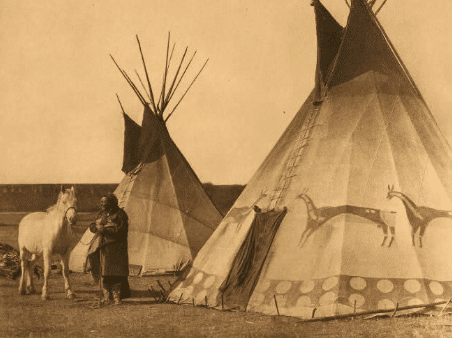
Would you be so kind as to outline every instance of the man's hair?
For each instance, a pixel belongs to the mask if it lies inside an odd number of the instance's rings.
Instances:
[[[118,202],[119,204],[117,197],[113,194],[111,193],[103,196],[102,197],[102,198],[106,198],[107,200],[108,205],[111,209],[115,209],[119,208]]]

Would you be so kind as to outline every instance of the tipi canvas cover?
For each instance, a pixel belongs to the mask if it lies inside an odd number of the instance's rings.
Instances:
[[[178,270],[193,259],[221,221],[222,216],[207,195],[200,181],[189,164],[171,138],[167,129],[163,113],[169,103],[169,99],[162,99],[157,106],[151,98],[151,103],[147,103],[127,76],[127,78],[144,107],[143,119],[141,127],[124,113],[125,129],[123,170],[126,174],[114,193],[119,201],[119,206],[125,210],[129,218],[128,246],[129,262],[135,273],[139,271],[143,274],[161,273]],[[70,268],[75,271],[83,270],[87,252],[92,235],[88,229],[71,256]],[[174,93],[172,85],[166,94],[162,89],[162,97],[171,97]],[[152,89],[149,85],[149,97],[152,97]],[[167,67],[165,73],[166,78],[169,66],[167,57]],[[120,69],[124,76],[124,71]]]
[[[140,162],[130,174],[125,175],[114,194],[118,197],[120,207],[124,208],[129,217],[129,264],[142,266],[141,273],[173,271],[182,264],[192,260],[219,224],[222,217],[205,192],[201,183],[180,151],[171,139],[163,121],[146,108],[143,115]]]
[[[452,153],[424,101],[371,9],[363,0],[352,0],[348,21],[344,30],[318,1],[313,1],[317,24],[318,58],[315,88],[212,236],[198,254],[191,268],[171,293],[169,298],[172,302],[206,305],[226,309],[237,308],[242,310],[307,318],[381,310],[442,301],[452,297],[452,216],[447,210],[452,210]]]

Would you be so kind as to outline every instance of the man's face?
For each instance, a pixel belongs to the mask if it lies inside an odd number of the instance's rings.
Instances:
[[[102,197],[100,203],[100,207],[102,211],[104,211],[108,209],[108,199],[106,197]]]

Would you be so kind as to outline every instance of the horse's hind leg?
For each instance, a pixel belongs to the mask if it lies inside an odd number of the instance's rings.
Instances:
[[[36,255],[34,254],[32,254],[30,259],[28,262],[27,284],[27,294],[35,294],[36,292],[36,290],[34,286],[34,269],[36,261]]]
[[[29,255],[28,251],[24,248],[21,247],[20,250],[21,271],[21,274],[19,286],[19,294],[23,296],[26,292],[26,288],[25,284],[27,279],[28,267],[28,259]]]
[[[69,258],[70,254],[69,252],[61,256],[61,261],[62,273],[64,281],[64,285],[66,294],[69,299],[74,299],[76,295],[72,292],[69,277]]]
[[[49,299],[47,291],[48,281],[50,275],[51,263],[51,256],[50,252],[46,251],[45,250],[43,254],[44,270],[44,278],[42,290],[42,294],[41,296],[42,300],[47,300]]]

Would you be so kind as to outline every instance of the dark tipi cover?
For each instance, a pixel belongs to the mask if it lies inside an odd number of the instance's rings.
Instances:
[[[446,300],[452,297],[452,218],[452,152],[419,92],[371,9],[361,0],[353,0],[346,28],[342,29],[318,0],[314,2],[317,22],[318,56],[316,87],[212,236],[198,254],[191,269],[170,295],[170,300],[181,303],[192,303],[227,309],[238,308],[242,310],[307,318],[391,309]]]

